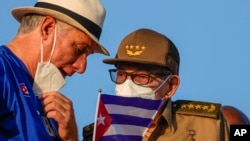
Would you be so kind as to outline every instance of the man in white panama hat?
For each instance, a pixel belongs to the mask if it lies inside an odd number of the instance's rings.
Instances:
[[[57,140],[70,141],[74,141],[78,140],[77,128],[72,101],[57,91],[64,86],[65,82],[64,77],[71,76],[75,73],[84,73],[87,62],[87,56],[94,53],[100,53],[106,55],[110,54],[99,42],[105,17],[105,10],[101,3],[97,0],[38,0],[36,4],[32,7],[22,7],[13,9],[12,14],[20,24],[17,35],[11,41],[5,45],[0,46],[0,140],[3,141],[52,141]]]

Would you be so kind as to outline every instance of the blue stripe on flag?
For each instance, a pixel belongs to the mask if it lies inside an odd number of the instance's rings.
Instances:
[[[110,95],[105,94],[101,94],[102,99],[106,105],[107,104],[114,104],[128,106],[128,105],[131,106],[137,107],[145,109],[154,110],[158,110],[159,107],[161,103],[161,100],[141,99],[143,98],[133,97],[121,97]],[[157,101],[159,102],[156,102]]]
[[[114,114],[127,115],[134,116],[136,115],[137,117],[146,118],[152,118],[153,114],[154,116],[155,114],[158,110],[150,110],[136,107],[128,106],[130,105],[126,106],[123,106],[111,104],[105,104],[105,106],[109,114]]]
[[[104,137],[105,136],[116,135],[122,135],[137,136],[143,136],[146,131],[147,128],[145,127],[132,125],[118,124],[111,124],[108,129],[105,133]]]
[[[136,115],[134,116],[123,115],[115,114],[111,114],[112,119],[112,123],[110,124],[123,124],[134,125],[147,127],[150,125],[148,125],[152,120],[153,119],[144,118],[136,117]]]
[[[101,141],[141,141],[142,140],[142,136],[138,136],[124,135],[112,135],[110,136],[103,136],[101,139]]]

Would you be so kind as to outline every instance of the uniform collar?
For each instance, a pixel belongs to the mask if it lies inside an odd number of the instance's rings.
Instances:
[[[160,116],[158,120],[159,120],[159,119],[166,120],[168,124],[170,132],[171,132],[173,133],[176,129],[174,125],[173,117],[172,112],[172,103],[171,99],[167,102],[166,106],[163,111],[162,115]],[[157,122],[158,124],[159,122],[157,121]]]

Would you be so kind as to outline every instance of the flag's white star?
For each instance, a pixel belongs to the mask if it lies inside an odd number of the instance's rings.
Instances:
[[[97,123],[99,127],[100,124],[105,125],[104,120],[105,120],[105,116],[104,118],[100,112],[100,114],[97,119]]]

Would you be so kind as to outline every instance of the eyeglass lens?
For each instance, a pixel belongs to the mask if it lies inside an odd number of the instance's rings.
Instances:
[[[126,80],[129,75],[130,77],[135,84],[142,85],[148,84],[150,78],[150,74],[147,72],[142,71],[128,72],[121,70],[111,69],[113,70],[109,70],[111,78],[112,81],[118,84],[120,84],[124,82],[126,81],[124,80]]]

